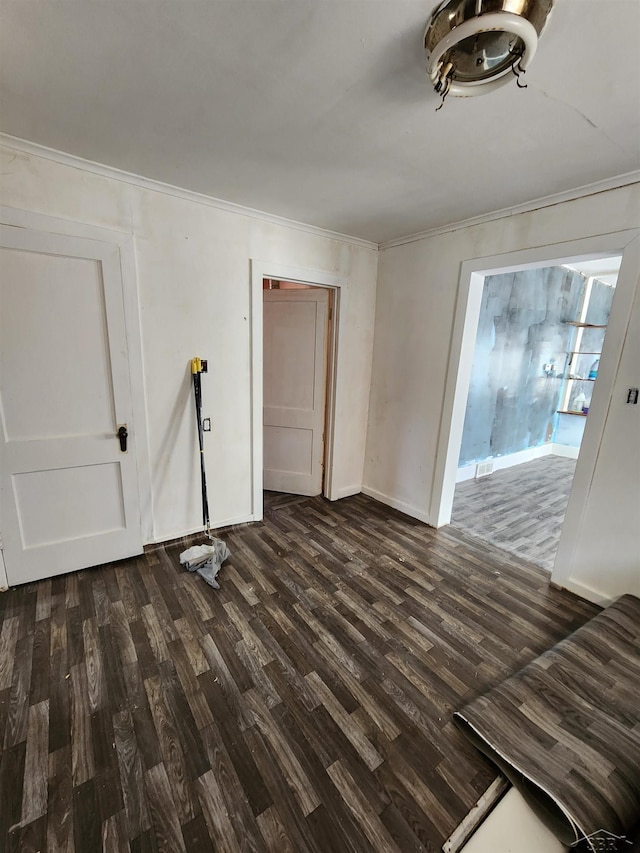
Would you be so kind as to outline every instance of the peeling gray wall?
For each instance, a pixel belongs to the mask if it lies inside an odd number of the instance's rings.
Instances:
[[[484,286],[459,464],[461,466],[493,457],[517,452],[552,441],[558,418],[556,411],[559,406],[566,355],[573,328],[562,323],[578,316],[585,280],[581,275],[558,266],[487,277]],[[588,322],[605,322],[610,307],[613,289],[596,283],[588,318]],[[542,366],[553,361],[557,376],[546,377]]]

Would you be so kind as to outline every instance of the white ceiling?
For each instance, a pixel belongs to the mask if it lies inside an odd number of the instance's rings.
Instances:
[[[565,265],[567,268],[575,270],[586,277],[594,277],[604,283],[615,287],[622,259],[621,255],[612,257],[606,257],[590,260],[584,260]]]
[[[1,129],[6,133],[124,170],[296,220],[380,242],[640,169],[640,0],[557,0],[522,92],[513,85],[477,99],[449,99],[442,111],[426,80],[421,43],[425,23],[437,0],[152,0],[1,0]]]

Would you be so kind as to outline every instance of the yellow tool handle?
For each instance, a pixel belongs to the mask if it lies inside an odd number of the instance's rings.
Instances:
[[[202,362],[199,357],[195,357],[191,359],[191,370],[192,374],[202,373]]]

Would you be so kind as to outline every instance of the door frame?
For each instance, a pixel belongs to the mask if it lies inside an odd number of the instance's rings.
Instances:
[[[339,367],[339,344],[341,293],[347,282],[347,278],[324,271],[293,266],[274,262],[251,259],[251,408],[252,457],[251,461],[252,479],[252,519],[259,522],[263,516],[263,279],[273,279],[333,290],[332,309],[329,327],[325,424],[326,422],[324,454],[325,463],[323,493],[331,501],[340,497],[334,485],[334,475],[335,417]]]
[[[581,521],[588,501],[599,449],[612,399],[613,387],[619,364],[635,292],[640,242],[640,229],[632,229],[577,240],[464,261],[461,267],[442,413],[439,429],[436,462],[431,489],[429,516],[431,525],[439,527],[450,522],[476,336],[485,276],[559,265],[592,258],[621,255],[622,260],[598,373],[585,430],[552,576],[553,581],[562,585],[570,578]]]
[[[109,244],[117,250],[122,281],[122,292],[128,355],[132,410],[136,435],[136,466],[137,470],[141,533],[143,543],[153,541],[153,508],[147,419],[146,415],[140,308],[134,238],[132,234],[41,214],[31,211],[0,205],[0,224],[37,232],[81,238]],[[3,560],[0,564],[0,590],[8,586]]]
[[[8,590],[8,581],[4,559],[2,547],[2,541],[0,537],[0,592],[4,592]]]

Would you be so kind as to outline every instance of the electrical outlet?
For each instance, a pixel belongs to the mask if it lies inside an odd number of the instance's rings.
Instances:
[[[210,432],[211,430],[211,419],[207,417],[203,419],[202,424],[202,428],[203,432]]]

